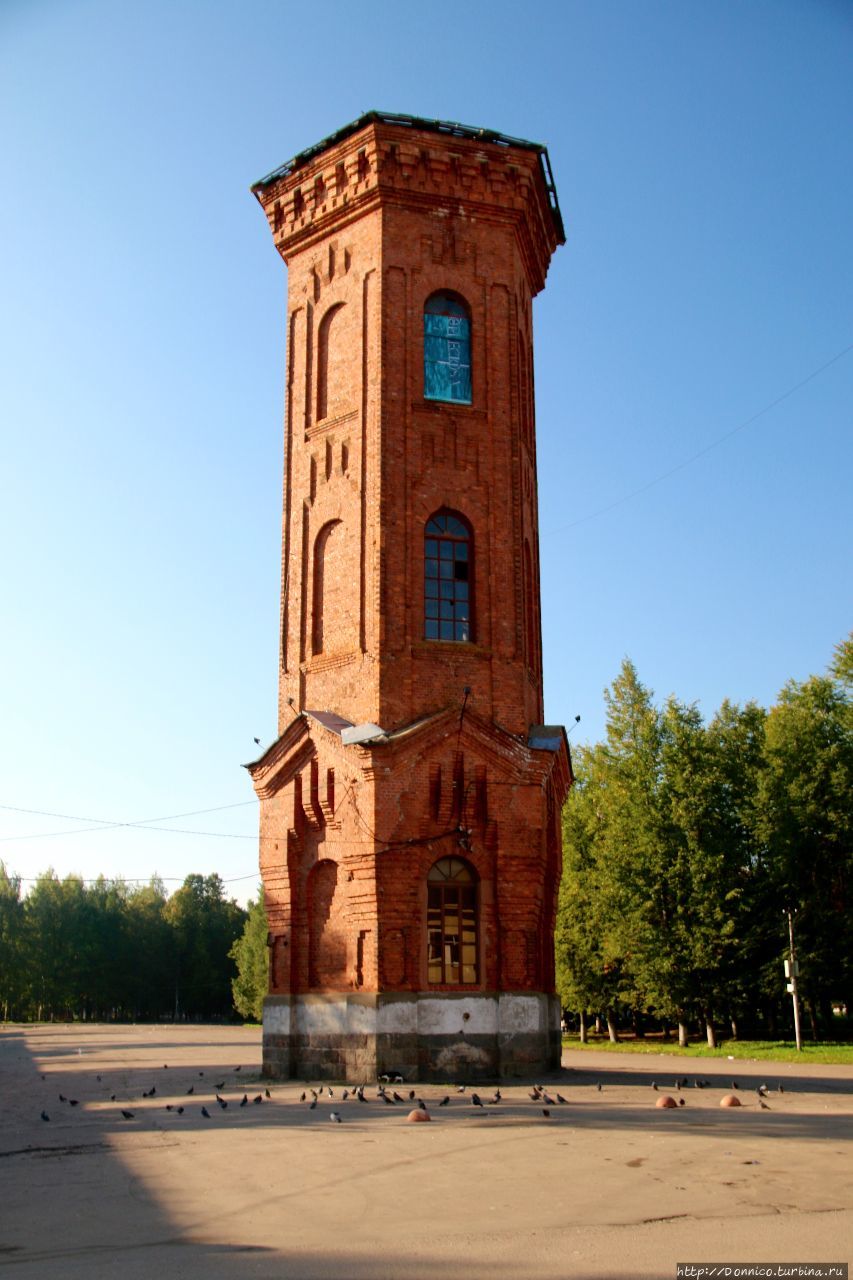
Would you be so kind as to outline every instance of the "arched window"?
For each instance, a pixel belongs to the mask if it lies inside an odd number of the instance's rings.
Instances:
[[[439,512],[428,521],[425,528],[425,612],[424,635],[427,639],[471,642],[474,636],[473,619],[473,550],[471,530],[461,517],[451,512]]]
[[[448,293],[435,293],[427,300],[424,312],[424,395],[426,399],[467,404],[471,403],[470,319],[468,309],[462,300]]]
[[[323,652],[325,645],[325,624],[334,612],[329,606],[340,589],[338,561],[343,547],[341,520],[332,520],[322,527],[315,541],[314,556],[312,636],[312,652],[317,655]]]
[[[329,415],[330,409],[336,407],[334,403],[336,387],[334,377],[336,370],[332,369],[332,393],[330,398],[330,361],[333,366],[337,353],[332,336],[332,328],[335,321],[340,317],[344,304],[338,303],[331,307],[326,313],[320,323],[318,334],[317,373],[317,420],[323,420]],[[336,338],[339,338],[340,320],[336,326]]]
[[[440,859],[433,865],[427,876],[428,902],[427,913],[428,981],[432,984],[475,984],[478,980],[478,920],[477,883],[474,872],[467,862],[454,857]]]

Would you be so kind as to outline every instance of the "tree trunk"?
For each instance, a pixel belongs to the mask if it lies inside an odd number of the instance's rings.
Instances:
[[[634,1009],[632,1013],[633,1030],[636,1039],[641,1039],[645,1037],[644,1021],[642,1011]]]
[[[679,1016],[678,1025],[678,1043],[680,1048],[686,1048],[689,1044],[689,1034],[687,1024]]]
[[[586,1016],[585,1012],[581,1011],[579,1015],[579,1036],[581,1044],[586,1044],[588,1041],[588,1034]]]
[[[596,1036],[601,1035],[601,1015],[596,1013],[595,1020],[595,1032]]]
[[[669,1042],[671,1038],[671,1031],[668,1023],[665,1019],[662,1023],[662,1038],[664,1042]]]
[[[812,1034],[812,1040],[817,1043],[818,1037],[818,1032],[815,1014],[815,1007],[812,1000],[804,1001],[809,1020]]]
[[[737,1020],[733,1013],[730,1017],[731,1033],[734,1040],[738,1040],[738,1029]]]
[[[717,1044],[714,1026],[712,1017],[707,1013],[705,1016],[705,1028],[708,1047],[712,1049],[717,1049]]]
[[[619,1043],[619,1036],[615,1016],[613,1010],[608,1010],[606,1014],[609,1038],[611,1043]]]

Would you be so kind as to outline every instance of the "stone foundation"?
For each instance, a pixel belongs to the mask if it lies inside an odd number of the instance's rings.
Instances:
[[[326,995],[268,996],[263,1005],[263,1073],[270,1078],[367,1082],[383,1074],[401,1074],[405,1081],[472,1082],[529,1077],[559,1068],[561,1053],[559,998],[539,993],[462,994],[444,993],[360,994],[335,993]]]

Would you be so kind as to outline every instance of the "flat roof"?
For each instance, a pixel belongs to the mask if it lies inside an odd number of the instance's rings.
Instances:
[[[534,151],[538,156],[551,210],[561,241],[566,239],[547,150],[543,144],[517,138],[483,127],[469,126],[460,123],[373,110],[367,112],[322,140],[300,152],[252,185],[251,191],[255,193],[275,181],[288,176],[324,152],[371,123],[381,123],[505,147],[513,147]]]

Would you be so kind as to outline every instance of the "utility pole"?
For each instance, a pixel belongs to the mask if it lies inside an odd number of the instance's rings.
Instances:
[[[790,959],[785,961],[785,973],[788,980],[787,989],[792,996],[796,1044],[797,1051],[802,1053],[802,1044],[797,987],[798,965],[796,959],[793,926],[793,916],[797,913],[787,909],[785,913],[787,915],[789,936]]]

